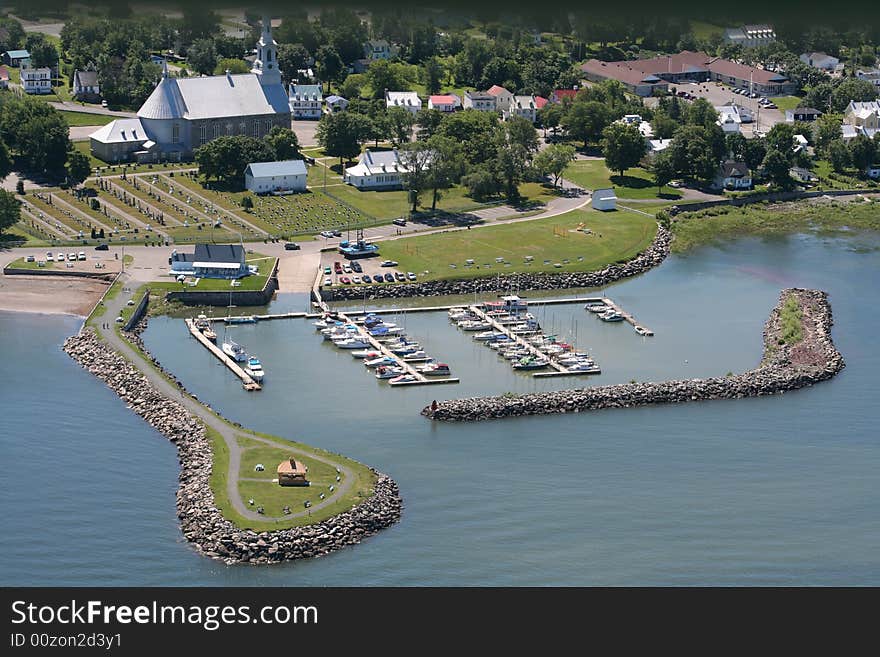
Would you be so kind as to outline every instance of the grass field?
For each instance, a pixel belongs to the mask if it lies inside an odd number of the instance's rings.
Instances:
[[[673,222],[674,241],[671,249],[676,252],[683,252],[703,244],[711,244],[741,236],[757,236],[780,235],[798,232],[807,232],[833,235],[854,229],[880,230],[880,201],[858,202],[836,201],[814,202],[801,202],[770,204],[763,203],[737,208],[717,208],[681,215]]]
[[[654,218],[626,211],[606,213],[582,209],[549,218],[393,240],[382,243],[382,257],[399,261],[399,270],[418,272],[421,280],[452,278],[469,278],[517,272],[586,271],[599,269],[610,263],[627,260],[646,248],[657,232]],[[578,228],[588,228],[592,233],[587,234]],[[474,261],[473,265],[466,264],[469,259]],[[503,258],[503,262],[496,262],[496,258]]]
[[[118,118],[113,116],[99,114],[68,111],[60,111],[61,115],[65,118],[69,126],[103,126]]]
[[[787,110],[796,108],[802,99],[800,97],[792,96],[780,96],[770,98],[777,106],[780,111],[784,112]]]
[[[697,39],[705,40],[714,34],[723,34],[724,28],[714,24],[702,21],[694,20],[690,20],[689,22],[691,30]]]
[[[613,187],[618,198],[625,199],[654,199],[659,198],[676,199],[681,197],[681,193],[676,189],[666,186],[662,190],[662,196],[658,196],[658,190],[652,179],[652,174],[644,169],[638,167],[629,169],[623,177],[608,170],[603,160],[577,160],[566,169],[564,177],[569,180],[591,191],[600,188]]]
[[[264,286],[277,258],[255,253],[248,253],[246,257],[247,264],[258,266],[258,273],[239,279],[241,285],[233,288],[229,279],[215,279],[201,278],[196,286],[191,286],[187,283],[179,283],[170,279],[166,282],[152,282],[148,284],[151,290],[166,292],[173,291],[201,292],[206,291],[240,292],[261,290]]]
[[[54,262],[48,262],[44,261],[42,268],[38,263],[38,258],[33,262],[27,262],[23,257],[15,260],[9,263],[8,267],[20,269],[53,269],[55,264]]]

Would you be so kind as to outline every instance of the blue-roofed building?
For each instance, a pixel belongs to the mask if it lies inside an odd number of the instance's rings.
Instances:
[[[4,63],[14,67],[26,66],[30,64],[30,55],[29,51],[22,49],[18,50],[14,50],[6,51],[3,56]]]
[[[307,171],[305,163],[302,159],[296,159],[283,161],[250,163],[245,170],[245,188],[257,194],[304,192],[306,188]]]
[[[248,275],[249,269],[245,262],[245,251],[241,245],[219,244],[196,244],[194,253],[181,253],[174,249],[169,260],[172,275],[186,275],[207,278],[236,279]]]

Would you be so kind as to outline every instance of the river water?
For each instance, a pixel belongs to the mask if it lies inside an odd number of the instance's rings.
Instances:
[[[514,372],[491,351],[451,326],[443,313],[406,313],[395,318],[433,355],[451,365],[460,385],[391,389],[370,377],[359,361],[321,341],[307,320],[283,320],[229,329],[234,338],[263,360],[268,376],[262,393],[245,393],[233,376],[188,337],[181,319],[153,318],[144,337],[148,347],[196,393],[230,418],[253,428],[342,452],[392,475],[399,482],[406,505],[402,522],[357,546],[317,560],[269,567],[225,566],[196,555],[179,534],[174,508],[177,468],[175,449],[57,348],[80,323],[74,318],[0,314],[0,353],[7,373],[25,372],[28,384],[3,388],[0,488],[6,517],[0,539],[0,572],[6,585],[745,585],[880,584],[880,516],[877,489],[880,462],[876,384],[880,358],[875,335],[880,322],[880,236],[871,234],[837,238],[809,236],[740,240],[671,258],[649,274],[603,290],[657,333],[654,338],[639,338],[628,325],[604,325],[576,304],[537,309],[540,322],[592,354],[604,371],[599,377],[537,380]],[[476,424],[432,424],[417,413],[434,398],[721,374],[755,367],[761,354],[761,328],[782,287],[818,287],[830,292],[835,319],[834,337],[849,366],[832,382],[779,397],[516,419]],[[305,309],[305,296],[281,294],[272,311]]]

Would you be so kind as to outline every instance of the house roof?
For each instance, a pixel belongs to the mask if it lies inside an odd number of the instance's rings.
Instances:
[[[289,98],[297,100],[303,100],[320,101],[322,97],[322,85],[314,84],[290,84],[289,89]]]
[[[248,164],[246,171],[255,177],[265,177],[295,175],[305,175],[307,172],[304,161],[300,159],[293,159],[281,161],[252,163]]]
[[[81,86],[98,86],[98,76],[97,71],[85,71],[75,70],[74,77],[75,82]]]
[[[852,114],[857,117],[864,119],[876,113],[880,114],[880,101],[851,101],[846,111],[847,114]]]
[[[194,260],[198,263],[241,263],[244,259],[244,251],[241,245],[233,244],[195,244]]]
[[[650,151],[655,153],[665,150],[670,146],[672,142],[672,138],[665,139],[652,139],[648,140],[648,146]]]
[[[5,53],[11,59],[19,59],[30,58],[30,54],[27,50],[23,49],[17,50],[10,50]]]
[[[548,101],[548,99],[540,96],[535,96],[535,104],[538,109],[540,109],[547,105]]]
[[[571,89],[555,89],[551,95],[551,98],[555,99],[556,102],[561,102],[565,98],[570,98],[574,99],[577,94],[577,90]]]
[[[512,103],[516,109],[536,109],[536,100],[535,96],[529,95],[514,95],[512,101]]]
[[[708,66],[708,70],[716,74],[732,77],[742,80],[750,80],[755,83],[761,84],[782,83],[787,82],[788,78],[778,73],[741,64],[728,60],[718,58],[709,62]]]
[[[289,100],[282,85],[261,85],[257,75],[250,73],[174,79],[166,74],[138,111],[138,117],[145,119],[173,119],[178,118],[193,119],[216,118],[289,113]]]
[[[741,178],[750,176],[750,171],[748,167],[745,163],[731,160],[726,160],[721,166],[721,176],[724,178]]]
[[[683,51],[679,53],[646,59],[634,60],[625,63],[636,70],[657,75],[665,73],[673,74],[692,73],[703,73],[707,71],[706,64],[709,59],[707,55],[691,51]]]
[[[823,113],[817,109],[806,107],[799,107],[789,111],[791,111],[794,114],[802,115],[819,116]]]
[[[102,143],[121,143],[144,142],[149,139],[139,118],[124,118],[114,120],[90,134],[90,138]]]
[[[615,79],[623,83],[632,85],[653,84],[663,83],[663,81],[655,75],[650,73],[646,73],[631,66],[629,62],[606,62],[594,59],[590,59],[580,67],[583,72],[592,74],[607,78]]]
[[[406,173],[408,170],[407,163],[401,158],[397,149],[393,149],[389,151],[374,151],[368,148],[361,156],[359,161],[355,166],[345,169],[349,175],[360,176],[373,175],[387,173]]]
[[[455,95],[431,95],[429,99],[432,105],[436,105],[441,104],[446,105],[450,104],[454,105],[458,99]]]
[[[341,102],[349,102],[345,98],[338,95],[330,95],[325,98],[325,102],[329,104],[335,104]]]
[[[475,91],[466,91],[465,94],[466,97],[472,100],[495,100],[495,96],[487,92]]]
[[[392,106],[398,105],[401,106],[412,106],[421,107],[421,100],[416,92],[408,91],[386,91],[385,96],[387,105]]]
[[[498,85],[494,85],[485,92],[494,97],[497,97],[503,93],[510,94],[508,90],[502,86]]]

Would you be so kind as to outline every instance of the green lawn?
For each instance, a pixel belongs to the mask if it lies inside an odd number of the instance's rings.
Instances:
[[[696,38],[704,41],[714,34],[723,34],[725,28],[714,24],[702,21],[694,20],[689,21],[691,30]]]
[[[628,260],[647,247],[657,233],[654,218],[626,211],[603,213],[594,210],[580,209],[550,218],[434,234],[384,242],[381,247],[382,257],[399,261],[399,270],[417,272],[422,280],[458,278],[469,278],[515,272],[588,271],[599,269],[610,263]],[[579,228],[590,229],[588,235]],[[496,258],[503,258],[504,262],[496,262]],[[474,261],[473,265],[466,264],[469,259]]]
[[[587,189],[592,190],[609,187],[613,187],[617,196],[622,199],[676,199],[681,197],[681,193],[676,189],[666,186],[662,190],[663,197],[658,197],[658,190],[652,179],[651,173],[639,167],[628,169],[622,178],[617,174],[608,170],[603,160],[578,160],[569,165],[564,174],[565,178]]]
[[[802,99],[796,96],[780,96],[770,98],[777,106],[780,111],[784,112],[788,110],[796,108]]]
[[[39,258],[36,258],[34,262],[27,262],[24,257],[22,257],[9,263],[9,268],[28,269],[50,269],[54,268],[54,262],[50,262],[43,260],[43,266],[39,266]]]
[[[737,208],[715,208],[679,215],[673,223],[674,240],[672,244],[673,252],[683,252],[703,244],[710,244],[733,238],[752,235],[759,236],[787,234],[797,232],[812,232],[832,235],[853,229],[880,230],[880,201],[863,202],[831,201],[818,203],[802,201],[772,204],[761,203]]]
[[[268,277],[277,259],[260,254],[248,253],[246,257],[247,264],[258,266],[258,273],[239,279],[241,285],[233,287],[229,279],[215,279],[201,278],[196,286],[189,286],[190,279],[181,284],[175,281],[161,282],[152,282],[148,284],[151,289],[162,292],[175,291],[197,292],[204,291],[244,292],[261,290],[265,285]]]
[[[65,111],[60,112],[67,122],[69,126],[103,126],[118,118],[113,116],[98,114],[81,112]]]

